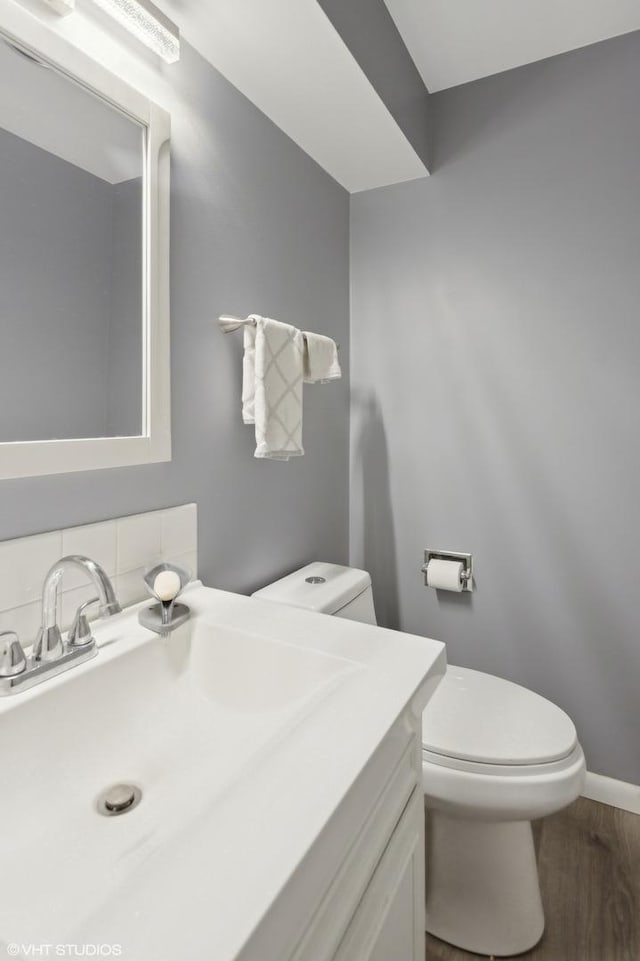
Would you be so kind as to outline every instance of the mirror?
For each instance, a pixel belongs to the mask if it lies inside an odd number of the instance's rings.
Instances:
[[[0,31],[0,477],[114,466],[169,459],[168,358],[168,154],[168,115],[42,26],[19,23],[30,36]]]
[[[4,41],[0,46],[0,311],[3,330],[0,364],[0,442],[142,435],[142,319],[143,127],[60,72]]]

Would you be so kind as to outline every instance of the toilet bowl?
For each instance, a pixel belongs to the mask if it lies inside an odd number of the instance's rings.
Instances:
[[[445,941],[470,952],[501,957],[516,955],[531,949],[542,936],[544,924],[531,822],[560,810],[580,796],[585,780],[585,760],[571,719],[556,705],[517,684],[480,672],[450,665],[423,714],[423,746],[422,755],[427,835],[426,930]],[[372,624],[376,623],[370,576],[362,570],[316,562],[258,591],[255,597]]]

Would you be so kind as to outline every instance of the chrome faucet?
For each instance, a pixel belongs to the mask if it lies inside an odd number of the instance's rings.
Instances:
[[[44,582],[42,602],[42,624],[31,653],[26,656],[15,634],[10,632],[0,635],[0,695],[12,694],[29,688],[48,678],[61,673],[97,654],[97,647],[84,613],[89,604],[100,603],[99,616],[106,617],[120,612],[121,608],[116,598],[112,583],[103,568],[90,558],[80,555],[71,555],[61,559],[49,571]],[[70,568],[78,568],[88,575],[99,596],[79,606],[72,629],[64,642],[57,621],[58,588],[65,572]]]
[[[58,659],[64,650],[60,630],[57,624],[57,606],[58,588],[65,572],[69,568],[78,568],[89,576],[97,592],[100,605],[99,613],[102,618],[121,612],[121,607],[117,601],[111,581],[102,567],[88,557],[80,555],[69,555],[58,561],[49,571],[44,581],[42,600],[42,624],[33,648],[33,655],[36,661],[52,661]]]

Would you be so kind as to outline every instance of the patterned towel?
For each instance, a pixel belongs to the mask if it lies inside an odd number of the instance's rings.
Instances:
[[[283,460],[304,454],[302,443],[302,402],[304,345],[302,333],[295,327],[253,314],[254,325],[244,328],[244,341],[242,410],[244,423],[255,424],[256,448],[255,457]]]

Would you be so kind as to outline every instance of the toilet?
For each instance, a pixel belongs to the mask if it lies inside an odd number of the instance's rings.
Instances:
[[[585,776],[585,760],[571,719],[556,705],[517,684],[477,671],[451,665],[423,713],[423,769],[427,838],[426,931],[453,945],[484,956],[509,957],[531,949],[543,935],[544,923],[531,821],[561,810],[581,794]],[[254,597],[376,625],[370,576],[367,572],[317,561],[255,592]]]

